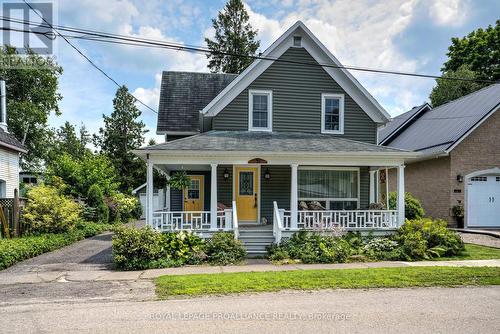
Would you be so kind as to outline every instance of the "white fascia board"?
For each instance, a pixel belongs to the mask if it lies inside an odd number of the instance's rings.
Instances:
[[[318,63],[332,63],[337,66],[343,66],[338,60],[312,33],[301,21],[298,21],[282,35],[263,53],[263,57],[279,58],[288,48],[292,46],[290,37],[296,35],[302,37],[302,45]],[[343,69],[328,67],[322,67],[369,116],[372,120],[378,123],[385,123],[389,120],[390,116],[384,109],[348,71]],[[215,116],[267,69],[275,61],[269,60],[257,59],[205,107],[201,112],[209,116]]]

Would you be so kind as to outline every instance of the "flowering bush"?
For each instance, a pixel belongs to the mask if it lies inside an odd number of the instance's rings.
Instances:
[[[116,209],[120,218],[124,223],[131,219],[137,219],[140,217],[142,208],[139,201],[136,197],[127,195],[119,192],[115,192],[110,198],[110,201],[108,202],[108,206],[110,205],[109,202],[116,206]]]
[[[62,233],[67,232],[73,229],[78,221],[81,209],[79,205],[71,199],[59,193],[58,189],[50,186],[43,185],[39,185],[30,189],[27,194],[27,204],[23,212],[23,218],[30,232],[35,234],[42,233]]]

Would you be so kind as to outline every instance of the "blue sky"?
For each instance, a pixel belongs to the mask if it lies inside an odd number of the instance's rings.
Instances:
[[[479,27],[486,27],[500,17],[500,0],[380,0],[333,1],[321,0],[246,0],[246,4],[252,25],[259,30],[262,50],[297,20],[302,20],[343,64],[391,70],[439,74],[451,37],[462,36]],[[194,45],[204,45],[203,37],[212,35],[211,20],[224,5],[225,1],[181,0],[56,0],[57,24],[177,42]],[[126,85],[134,94],[153,108],[158,109],[160,75],[163,70],[206,71],[206,56],[184,52],[111,45],[85,41],[73,42],[117,81]],[[94,69],[63,41],[58,41],[55,54],[59,63],[64,69],[60,82],[62,116],[50,118],[51,126],[58,126],[67,120],[78,125],[82,123],[93,133],[102,125],[102,115],[111,113],[116,86]],[[434,81],[429,79],[413,78],[352,72],[392,116],[396,115],[427,100]],[[150,130],[146,137],[155,137],[156,115],[143,109],[143,119]]]

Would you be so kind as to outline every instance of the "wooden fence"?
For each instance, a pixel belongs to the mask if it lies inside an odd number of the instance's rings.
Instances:
[[[24,230],[24,226],[21,221],[22,211],[25,205],[26,201],[24,198],[20,198],[16,188],[14,198],[0,198],[0,233],[1,237],[6,238],[17,237],[22,236]]]

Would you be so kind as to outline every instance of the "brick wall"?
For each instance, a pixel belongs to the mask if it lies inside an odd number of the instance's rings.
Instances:
[[[405,190],[411,193],[421,201],[428,216],[445,219],[452,225],[457,224],[451,214],[451,207],[457,204],[463,204],[464,198],[464,188],[465,182],[457,182],[457,175],[464,176],[472,172],[489,169],[500,166],[500,114],[498,110],[451,151],[449,156],[408,164],[405,169]],[[391,192],[396,190],[396,172],[394,168],[389,174],[389,185]]]
[[[490,169],[496,167],[500,167],[500,114],[499,109],[485,121],[462,142],[450,152],[451,165],[450,176],[450,183],[451,187],[450,198],[450,205],[463,204],[464,200],[464,190],[465,182],[459,183],[456,179],[458,174],[464,176],[473,172]]]

